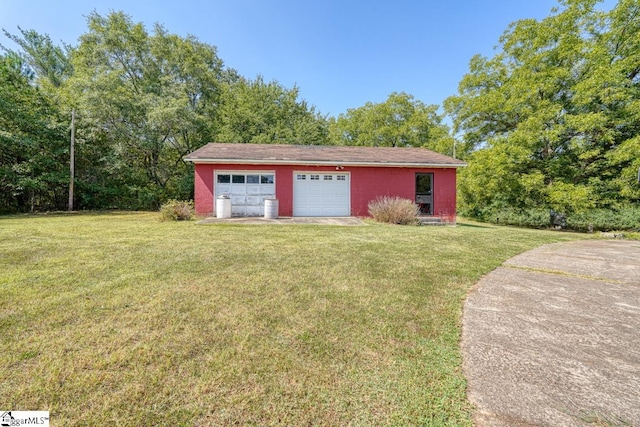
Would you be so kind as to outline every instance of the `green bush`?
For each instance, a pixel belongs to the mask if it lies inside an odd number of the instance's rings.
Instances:
[[[566,214],[567,229],[577,231],[623,231],[640,231],[640,207],[627,206],[616,209],[593,209],[585,211]],[[465,212],[467,216],[488,222],[522,227],[537,228],[551,228],[550,210],[545,208],[527,209],[499,208],[479,210],[473,212]]]
[[[391,197],[386,196],[379,197],[369,203],[368,208],[369,213],[376,221],[394,224],[405,225],[419,225],[418,217],[419,213],[419,207],[411,200],[398,197]]]
[[[550,226],[550,211],[547,209],[541,209],[528,209],[524,210],[508,209],[495,210],[489,218],[489,221],[501,224],[540,229],[547,228]]]
[[[640,207],[629,206],[617,209],[596,209],[581,213],[572,215],[567,217],[568,228],[579,231],[588,231],[590,224],[594,231],[640,231]]]
[[[168,220],[172,220],[176,221],[183,220],[189,220],[193,218],[194,214],[194,205],[193,201],[187,201],[169,200],[161,206],[160,211],[161,220],[165,221]]]

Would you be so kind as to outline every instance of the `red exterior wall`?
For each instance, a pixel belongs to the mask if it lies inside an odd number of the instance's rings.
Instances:
[[[415,173],[433,173],[433,215],[449,221],[455,221],[456,209],[456,168],[410,168],[388,167],[345,167],[338,172],[350,174],[351,192],[351,216],[368,216],[368,202],[380,196],[397,196],[413,200],[415,199]],[[279,214],[283,216],[291,216],[293,211],[293,171],[336,172],[336,167],[292,165],[257,165],[195,164],[195,210],[200,214],[210,214],[214,212],[214,170],[249,170],[275,171],[276,197],[279,201]]]
[[[415,200],[416,173],[433,173],[433,216],[455,220],[456,210],[456,170],[452,168],[445,169],[435,168],[391,168],[363,167],[361,168],[344,168],[351,172],[351,210],[353,216],[368,216],[368,202],[380,196],[395,196]]]
[[[195,164],[194,197],[195,211],[200,214],[210,214],[215,212],[214,201],[214,165],[199,164]]]

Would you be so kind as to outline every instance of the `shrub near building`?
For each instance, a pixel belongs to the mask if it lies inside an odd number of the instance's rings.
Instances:
[[[369,213],[376,221],[402,225],[419,225],[418,217],[419,213],[419,207],[411,200],[398,197],[392,197],[384,196],[376,199],[369,203],[368,208]]]
[[[161,220],[165,221],[170,220],[176,221],[185,220],[191,220],[194,215],[194,205],[193,201],[187,201],[169,200],[161,206],[160,211]]]

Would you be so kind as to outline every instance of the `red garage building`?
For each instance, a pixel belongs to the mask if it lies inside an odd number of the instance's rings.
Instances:
[[[423,215],[438,217],[448,222],[456,220],[456,168],[464,166],[464,162],[426,149],[414,148],[255,144],[210,143],[186,156],[185,160],[195,163],[195,209],[200,214],[211,214],[215,212],[215,199],[225,194],[231,198],[233,216],[259,216],[264,214],[264,200],[275,198],[279,200],[279,214],[283,216],[368,216],[368,203],[380,196],[397,196],[413,200],[419,204]]]

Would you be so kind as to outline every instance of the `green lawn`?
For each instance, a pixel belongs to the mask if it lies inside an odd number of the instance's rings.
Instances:
[[[193,222],[159,222],[152,212],[0,217],[0,410],[49,410],[53,426],[94,425],[361,425],[470,425],[470,404],[466,401],[459,346],[462,302],[473,282],[511,256],[544,243],[581,238],[576,234],[527,230],[470,223],[451,227],[405,227],[374,224],[358,227],[304,225],[270,226],[197,225]]]

